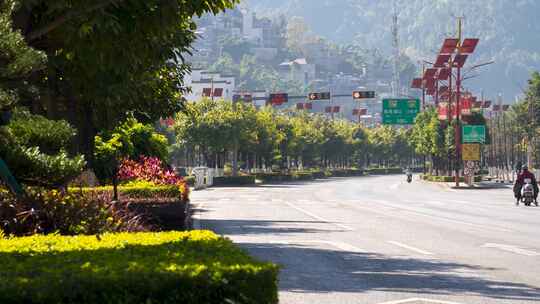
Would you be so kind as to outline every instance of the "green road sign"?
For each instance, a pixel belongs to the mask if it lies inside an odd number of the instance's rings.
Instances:
[[[383,111],[382,120],[383,124],[392,125],[404,125],[413,124],[415,119],[417,115],[420,111],[420,99],[383,99]]]
[[[486,131],[485,125],[464,125],[462,129],[462,134],[463,142],[466,143],[485,143]]]

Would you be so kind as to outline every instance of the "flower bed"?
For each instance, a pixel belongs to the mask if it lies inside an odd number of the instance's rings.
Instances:
[[[145,217],[138,216],[125,205],[110,206],[112,196],[105,193],[73,191],[65,193],[57,190],[51,190],[35,187],[26,189],[26,195],[21,198],[16,197],[5,189],[0,187],[0,216],[1,228],[6,234],[22,236],[21,235],[57,233],[66,235],[85,234],[95,234],[107,232],[132,231],[145,231],[152,228],[147,222]]]
[[[253,303],[272,304],[278,302],[277,291],[278,266],[257,261],[227,240],[207,231],[186,232],[105,234],[100,236],[85,236],[67,237],[55,235],[15,238],[0,240],[0,255],[2,259],[2,269],[0,273],[0,303],[31,303],[35,304],[62,303],[116,303],[120,304],[143,303]]]
[[[184,199],[186,195],[183,195],[181,187],[174,185],[154,185],[152,183],[138,182],[118,187],[119,201],[114,206],[125,208],[138,215],[145,218],[148,223],[157,230],[186,230],[191,227],[190,212],[190,208],[189,201]],[[107,196],[111,202],[112,198],[113,186],[104,186],[106,187],[82,188],[83,193],[97,193],[103,196]]]

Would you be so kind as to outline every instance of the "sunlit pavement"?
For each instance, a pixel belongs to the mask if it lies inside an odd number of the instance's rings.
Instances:
[[[198,225],[227,236],[259,258],[272,261],[282,265],[280,280],[280,303],[391,303],[540,303],[540,207],[515,207],[511,190],[505,188],[497,189],[457,190],[417,181],[407,185],[404,176],[381,176],[322,180],[308,183],[283,184],[241,188],[215,188],[193,193],[193,202],[197,208]]]

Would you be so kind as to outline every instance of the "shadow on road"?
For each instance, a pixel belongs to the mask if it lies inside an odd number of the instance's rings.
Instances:
[[[288,244],[266,244],[244,243],[240,245],[254,255],[262,259],[271,261],[282,265],[280,281],[280,290],[285,291],[303,293],[317,293],[348,292],[361,293],[375,290],[380,291],[438,295],[467,295],[506,300],[540,300],[540,288],[524,284],[489,280],[480,276],[478,272],[492,271],[496,269],[464,264],[450,263],[441,261],[394,257],[368,253],[356,253],[314,248]]]
[[[312,233],[326,233],[343,232],[343,230],[337,229],[321,229],[305,227],[307,225],[313,224],[314,225],[327,224],[326,222],[314,221],[281,221],[259,220],[218,220],[204,219],[204,226],[212,228],[215,227],[220,227],[219,234],[240,236],[253,235],[266,235]]]

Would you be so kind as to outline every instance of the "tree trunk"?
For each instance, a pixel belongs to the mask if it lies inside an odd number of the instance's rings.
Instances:
[[[76,127],[78,131],[76,140],[78,144],[77,148],[77,152],[83,154],[87,163],[87,167],[94,168],[94,155],[95,145],[94,141],[97,133],[94,125],[93,118],[93,107],[91,103],[87,102],[80,103],[76,101],[73,102],[75,106],[79,105],[75,112],[77,117],[76,121],[72,122]]]
[[[237,176],[238,174],[238,156],[239,150],[238,143],[235,139],[234,148],[233,146],[232,165],[232,176]]]

